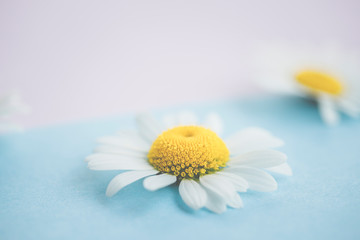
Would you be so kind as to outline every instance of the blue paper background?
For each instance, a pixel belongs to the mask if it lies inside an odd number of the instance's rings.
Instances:
[[[134,128],[133,116],[112,117],[31,130],[21,134],[13,134],[0,137],[0,239],[145,239],[219,239],[360,239],[360,122],[344,117],[341,125],[335,128],[328,128],[321,121],[316,108],[311,102],[293,98],[266,98],[259,99],[238,100],[179,107],[175,109],[159,111],[155,113],[159,118],[164,114],[183,109],[192,110],[201,117],[212,110],[222,115],[225,126],[225,136],[240,129],[251,126],[265,127],[286,142],[286,146],[279,149],[287,154],[294,173],[292,177],[275,176],[279,184],[278,191],[267,193],[249,192],[241,194],[245,207],[241,209],[230,209],[222,215],[216,215],[206,210],[192,211],[183,204],[175,187],[170,187],[154,192],[144,190],[140,181],[128,186],[112,198],[107,198],[104,193],[108,182],[116,175],[118,171],[89,171],[83,159],[94,149],[96,138],[105,135],[110,135],[121,129]]]

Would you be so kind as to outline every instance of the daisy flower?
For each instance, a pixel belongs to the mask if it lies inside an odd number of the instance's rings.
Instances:
[[[332,45],[326,45],[318,47],[301,46],[293,47],[284,45],[280,46],[267,46],[259,50],[256,56],[255,62],[258,75],[256,81],[269,90],[301,96],[307,98],[314,99],[318,104],[321,117],[326,124],[331,125],[336,125],[339,121],[339,111],[344,113],[352,117],[358,117],[360,114],[360,58],[355,52],[347,53],[338,46]]]
[[[20,97],[18,94],[14,93],[10,93],[0,97],[0,132],[17,131],[23,129],[19,125],[12,123],[9,120],[10,117],[17,114],[23,114],[29,112],[29,107],[22,102]]]
[[[95,149],[95,153],[87,157],[88,167],[92,170],[127,170],[114,177],[109,184],[106,191],[106,196],[112,196],[127,185],[144,178],[143,185],[146,190],[154,191],[174,184],[178,185],[180,196],[189,207],[196,210],[204,207],[216,213],[223,213],[228,206],[239,209],[243,204],[238,192],[245,192],[249,189],[266,192],[277,190],[277,182],[267,171],[288,175],[292,174],[291,169],[287,163],[286,155],[278,151],[270,149],[284,145],[283,141],[273,136],[265,130],[258,128],[248,128],[241,131],[224,141],[220,138],[216,132],[220,133],[222,126],[221,121],[217,115],[213,114],[209,115],[203,125],[197,125],[196,117],[188,112],[166,117],[162,123],[147,115],[141,115],[137,117],[137,132],[122,132],[115,136],[102,137],[98,140],[100,145]]]

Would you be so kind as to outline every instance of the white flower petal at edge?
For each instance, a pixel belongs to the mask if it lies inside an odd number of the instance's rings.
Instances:
[[[94,153],[113,154],[124,156],[134,157],[146,159],[147,153],[142,151],[133,150],[129,149],[125,149],[110,145],[99,145],[94,149]]]
[[[177,124],[174,126],[185,125],[197,125],[197,117],[191,112],[182,112],[178,114],[177,119]]]
[[[179,183],[179,193],[185,204],[195,210],[205,207],[211,211],[218,213],[226,211],[227,206],[234,208],[240,208],[244,205],[238,192],[246,192],[248,189],[265,192],[277,190],[277,182],[267,171],[292,176],[292,170],[288,164],[286,155],[278,151],[270,149],[284,145],[283,141],[271,135],[268,131],[258,128],[247,128],[234,135],[227,140],[225,150],[229,149],[230,157],[225,167],[215,172],[210,170],[209,174],[205,174],[193,178],[185,173],[185,164],[174,167],[175,158],[159,164],[167,164],[169,170],[159,171],[163,165],[157,165],[156,169],[148,158],[154,141],[165,129],[151,117],[146,115],[141,115],[137,120],[139,132],[122,132],[115,136],[103,137],[98,140],[100,144],[93,153],[86,158],[89,168],[93,170],[128,170],[121,173],[111,180],[106,191],[106,196],[112,196],[126,186],[144,177],[143,185],[146,190],[153,191],[169,186],[177,182]],[[174,123],[191,124],[197,121],[195,115],[188,113],[183,113],[173,117],[168,117],[165,124],[172,129]],[[206,132],[210,129],[218,132],[222,130],[222,125],[218,115],[212,114],[207,118],[205,123],[198,126],[203,126],[208,129],[201,128]],[[175,176],[174,172],[169,172],[170,166],[175,169],[183,174],[181,178]],[[154,158],[157,162],[160,158]]]
[[[243,207],[243,203],[241,198],[238,194],[234,194],[232,198],[228,199],[227,203],[230,207],[235,208],[241,208]]]
[[[127,157],[123,156],[106,154],[102,154],[98,153],[99,154],[94,154],[89,156],[86,160],[88,161],[88,168],[94,170],[147,170],[154,169],[146,160],[132,157]]]
[[[196,181],[192,180],[185,179],[180,182],[179,187],[179,191],[180,195],[185,203],[190,207],[196,210],[205,206],[207,200],[207,196],[206,192]]]
[[[225,212],[226,210],[226,202],[224,198],[208,189],[205,188],[206,193],[208,197],[206,202],[205,207],[211,211],[212,211],[219,214]]]
[[[146,189],[150,191],[155,191],[159,189],[175,183],[177,179],[176,176],[167,174],[159,174],[161,175],[157,175],[146,178],[143,183],[145,189]]]
[[[272,150],[260,150],[258,151],[254,151],[240,155],[236,157],[231,158],[228,164],[230,166],[246,166],[260,168],[267,168],[277,166],[281,164],[285,163],[287,158],[286,155],[278,151]]]
[[[247,128],[235,134],[226,140],[227,145],[232,155],[237,155],[249,152],[256,150],[259,150],[279,147],[285,144],[282,140],[272,136],[269,132],[263,129],[259,128]]]
[[[246,192],[249,187],[249,185],[247,181],[242,177],[238,175],[229,172],[223,171],[222,171],[215,174],[220,175],[232,183],[236,190],[236,191],[241,192]]]
[[[206,127],[210,129],[216,133],[220,135],[222,134],[223,130],[223,125],[221,119],[219,115],[215,113],[212,113],[207,116],[205,121],[204,123],[204,127]]]
[[[164,129],[163,128],[160,123],[157,122],[151,115],[147,114],[137,115],[136,121],[139,132],[146,140],[152,143],[162,131]]]
[[[334,126],[338,124],[339,122],[339,114],[336,109],[335,106],[335,104],[331,98],[326,94],[320,94],[318,97],[319,108],[320,114],[324,122],[330,126]]]
[[[109,184],[106,191],[106,196],[110,197],[117,193],[119,191],[126,186],[138,180],[148,176],[153,175],[158,173],[158,171],[154,170],[150,170],[146,171],[130,171],[123,173],[120,174],[113,178]]]
[[[227,177],[223,175],[216,173],[214,174],[206,175],[202,177],[200,177],[200,183],[211,192],[214,194],[216,194],[224,200],[225,204],[229,205],[231,207],[236,208],[240,208],[244,206],[240,197],[237,193],[237,189],[236,188],[233,184],[231,180],[229,181]]]
[[[220,175],[214,174],[210,174],[202,177],[200,177],[200,184],[213,192],[217,194],[226,200],[231,199],[233,198],[234,194],[237,194],[235,188],[232,183],[225,178]]]
[[[290,166],[286,163],[282,164],[278,166],[269,168],[266,168],[266,170],[280,174],[282,174],[288,176],[292,176],[292,170]]]
[[[345,99],[337,99],[337,102],[339,106],[345,113],[354,118],[359,118],[360,114],[360,102],[359,104],[353,103],[357,101],[352,101]]]
[[[166,115],[163,120],[165,125],[167,128],[171,128],[182,125],[197,125],[198,120],[196,116],[191,112],[181,112],[175,115]]]
[[[232,168],[228,168],[223,171],[227,171],[236,174],[242,177],[247,181],[249,185],[249,189],[251,189],[257,191],[266,192],[275,191],[277,188],[277,183],[273,177],[269,174],[259,169],[248,167],[234,167]]]
[[[151,145],[150,144],[145,142],[140,136],[132,134],[126,134],[124,133],[120,136],[108,136],[102,137],[97,140],[98,143],[113,146],[117,146],[118,148],[131,150],[136,151],[140,151],[147,152],[149,148]]]

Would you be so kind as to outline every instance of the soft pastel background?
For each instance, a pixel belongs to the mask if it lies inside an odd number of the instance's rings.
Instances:
[[[0,93],[17,89],[33,110],[31,114],[16,119],[30,129],[22,133],[16,133],[0,136],[0,239],[247,239],[360,239],[360,149],[360,121],[343,117],[342,125],[331,129],[323,124],[314,104],[296,98],[264,97],[252,80],[250,59],[255,48],[265,42],[306,42],[310,44],[337,42],[351,50],[359,47],[360,2],[356,0],[334,1],[210,1],[76,1],[0,0]],[[279,190],[272,193],[249,192],[242,195],[246,207],[239,210],[230,209],[225,214],[217,215],[204,210],[193,212],[182,203],[175,188],[167,188],[154,193],[145,191],[140,182],[128,187],[112,198],[105,197],[106,186],[117,171],[97,172],[88,170],[83,160],[93,149],[97,137],[134,127],[133,112],[151,110],[158,118],[167,113],[182,109],[190,109],[202,117],[208,112],[215,111],[221,114],[225,123],[225,135],[249,126],[260,126],[268,129],[287,143],[282,149],[289,157],[289,162],[295,172],[293,177],[275,176],[279,183]]]
[[[269,41],[281,41],[319,43],[335,41],[349,48],[358,47],[360,40],[359,24],[360,20],[360,2],[356,0],[300,0],[250,1],[196,0],[176,1],[156,0],[102,1],[68,0],[54,1],[0,0],[0,94],[6,90],[18,89],[33,109],[33,114],[20,118],[26,126],[39,126],[89,118],[96,116],[131,112],[177,104],[232,98],[257,92],[252,83],[249,61],[252,52],[257,45]]]

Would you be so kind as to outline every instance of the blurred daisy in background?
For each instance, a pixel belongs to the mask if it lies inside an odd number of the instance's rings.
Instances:
[[[249,189],[266,192],[277,190],[277,181],[267,172],[274,172],[286,175],[292,175],[291,169],[287,163],[287,158],[285,154],[272,149],[283,145],[283,141],[271,135],[268,131],[258,128],[248,128],[241,131],[224,141],[218,136],[222,128],[221,120],[214,114],[209,115],[203,125],[198,125],[196,117],[190,113],[183,113],[176,116],[168,116],[162,123],[147,115],[142,115],[137,118],[137,132],[122,132],[115,136],[103,137],[99,139],[100,145],[95,149],[95,153],[87,157],[88,167],[93,170],[128,170],[114,177],[107,187],[106,196],[112,196],[126,186],[144,177],[143,185],[146,190],[154,191],[173,184],[178,184],[180,195],[185,203],[194,210],[204,207],[216,213],[223,213],[228,206],[239,209],[243,204],[238,192],[245,192]]]
[[[30,109],[27,105],[23,103],[19,94],[14,92],[3,95],[3,96],[0,97],[0,133],[2,133],[12,131],[17,131],[22,130],[22,129],[21,125],[16,124],[11,121],[11,119],[14,115],[27,113],[31,110]]]
[[[340,119],[339,111],[351,116],[355,118],[360,115],[360,55],[354,52],[346,52],[338,46],[333,44],[311,47],[305,45],[295,46],[291,46],[285,44],[277,46],[269,45],[263,45],[258,49],[254,59],[256,80],[261,86],[271,91],[300,96],[307,98],[313,99],[317,102],[321,117],[326,124],[331,125],[336,125]]]

